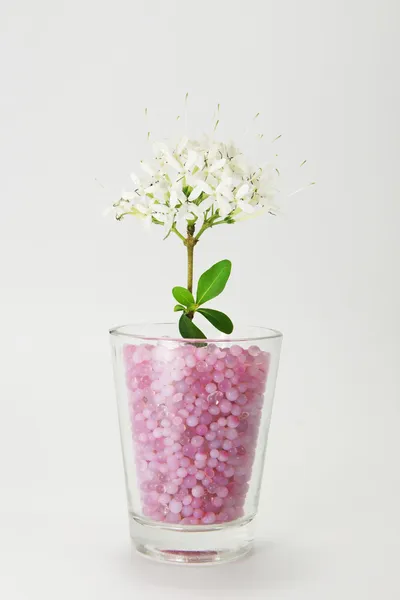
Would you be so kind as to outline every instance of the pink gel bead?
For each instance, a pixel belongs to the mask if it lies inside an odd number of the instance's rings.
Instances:
[[[203,486],[199,485],[196,485],[192,490],[192,496],[196,498],[201,498],[204,494],[204,490]]]
[[[183,516],[186,517],[190,517],[193,513],[193,509],[191,506],[187,505],[185,505],[184,507],[183,505],[182,512],[181,510]]]
[[[196,426],[196,432],[199,436],[203,436],[203,437],[207,434],[208,430],[207,426],[203,424]]]
[[[193,437],[191,441],[192,445],[196,447],[200,447],[203,445],[204,439],[202,436],[199,436],[197,435]]]
[[[205,524],[211,524],[215,523],[216,519],[216,516],[214,512],[207,512],[205,516],[203,517],[202,522]]]
[[[223,400],[220,404],[220,409],[223,414],[227,414],[231,412],[232,406],[231,402],[228,401],[230,400]]]
[[[172,513],[177,514],[182,510],[182,503],[176,500],[171,500],[171,502],[169,504],[169,508]]]
[[[197,417],[193,415],[192,415],[187,418],[186,423],[189,427],[195,427],[198,425],[198,421],[199,422]]]
[[[125,345],[123,349],[129,398],[129,412],[136,458],[138,486],[141,492],[143,514],[153,520],[177,524],[206,525],[225,522],[242,516],[252,469],[263,402],[263,396],[270,356],[253,345],[247,351],[237,345],[223,349],[214,344],[199,348],[190,345],[168,348],[162,345]]]

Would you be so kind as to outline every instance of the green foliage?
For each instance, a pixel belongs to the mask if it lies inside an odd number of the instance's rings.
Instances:
[[[189,317],[184,314],[182,314],[179,321],[179,331],[183,338],[196,339],[205,339],[206,337],[202,331],[197,327]]]
[[[204,308],[199,308],[198,311],[201,314],[217,329],[222,332],[227,334],[231,334],[233,330],[233,324],[231,320],[227,315],[220,311],[212,309]]]
[[[187,307],[190,305],[194,304],[194,298],[191,292],[185,288],[177,286],[172,289],[172,293],[176,301],[181,304]]]
[[[230,318],[224,313],[215,309],[203,308],[202,305],[221,294],[225,287],[231,272],[231,262],[228,260],[222,260],[203,273],[199,278],[196,297],[196,302],[191,291],[183,287],[177,286],[173,288],[172,293],[174,297],[179,303],[174,308],[175,312],[182,312],[179,322],[179,331],[183,338],[190,339],[205,339],[206,337],[202,331],[192,322],[196,312],[201,314],[218,330],[226,334],[231,334],[233,330],[233,324]]]
[[[198,283],[196,304],[201,305],[216,297],[223,291],[231,273],[231,262],[228,260],[222,260],[203,273],[200,278]]]

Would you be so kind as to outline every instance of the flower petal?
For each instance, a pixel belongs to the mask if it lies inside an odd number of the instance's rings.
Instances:
[[[146,162],[142,161],[140,161],[140,164],[143,171],[151,176],[154,176],[154,171]]]
[[[196,162],[198,157],[197,153],[192,150],[190,150],[188,154],[188,158],[186,162],[185,163],[185,167],[188,171],[192,170],[192,169]]]
[[[188,142],[188,139],[185,135],[180,141],[176,149],[177,154],[181,154],[183,150],[186,146]]]
[[[244,212],[250,214],[254,212],[255,211],[255,207],[248,203],[243,201],[244,200],[239,200],[238,205],[239,208]]]
[[[178,161],[172,154],[166,152],[165,157],[167,164],[178,171],[180,171],[182,170],[182,166],[181,165]]]
[[[213,173],[218,170],[222,168],[225,164],[226,163],[226,159],[224,158],[221,159],[216,161],[209,167],[208,171],[209,173]]]
[[[139,198],[138,194],[135,192],[131,192],[123,191],[121,195],[122,200],[131,201]]]
[[[201,194],[203,191],[202,185],[199,184],[193,189],[189,196],[189,201],[193,201],[197,199]]]
[[[240,186],[236,193],[236,198],[240,200],[241,199],[248,193],[249,189],[249,185],[247,184],[242,184],[244,185]]]
[[[139,178],[133,171],[130,176],[134,184],[138,187],[140,187],[141,183]]]

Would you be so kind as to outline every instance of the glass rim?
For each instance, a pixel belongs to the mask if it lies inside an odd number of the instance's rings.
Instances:
[[[177,322],[143,322],[139,323],[131,323],[113,327],[109,329],[109,334],[114,337],[120,337],[130,339],[149,341],[163,341],[195,343],[227,343],[248,342],[283,338],[283,333],[275,329],[253,325],[245,326],[251,329],[257,330],[264,333],[260,335],[248,336],[242,336],[234,337],[227,335],[222,337],[202,338],[189,338],[151,335],[147,335],[142,333],[134,333],[126,331],[127,328],[141,328],[159,326],[176,326]]]

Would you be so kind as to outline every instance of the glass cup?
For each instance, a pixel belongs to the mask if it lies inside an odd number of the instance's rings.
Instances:
[[[126,325],[110,330],[127,495],[131,538],[137,550],[146,556],[163,561],[190,564],[203,564],[230,561],[245,555],[253,544],[253,521],[257,512],[282,336],[278,331],[257,327],[236,328],[235,335],[212,339],[190,340],[177,337],[177,324]]]

